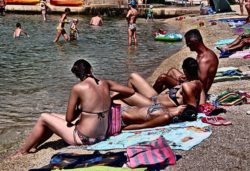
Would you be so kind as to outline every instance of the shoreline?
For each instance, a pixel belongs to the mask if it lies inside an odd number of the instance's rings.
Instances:
[[[211,136],[203,142],[192,149],[188,151],[175,151],[177,155],[182,155],[181,159],[177,161],[176,165],[166,168],[166,170],[202,170],[206,167],[206,170],[247,170],[249,166],[250,156],[250,146],[249,142],[250,136],[249,132],[250,128],[250,116],[246,115],[246,111],[250,109],[250,105],[243,105],[239,106],[226,107],[228,112],[223,115],[234,123],[230,126],[215,127],[211,127],[213,132]],[[229,27],[224,23],[219,23],[215,26],[211,26],[208,20],[212,18],[221,17],[220,15],[216,16],[187,16],[183,21],[178,21],[173,18],[165,20],[166,23],[174,25],[180,24],[180,32],[184,33],[188,30],[194,28],[199,28],[204,39],[205,44],[218,55],[218,51],[214,50],[214,42],[220,39],[234,37],[235,36]],[[28,170],[28,169],[41,167],[48,164],[52,155],[59,152],[55,150],[62,148],[64,145],[57,136],[54,136],[46,142],[38,152],[29,154],[11,161],[3,160],[0,164],[0,170]],[[149,83],[153,83],[157,76],[161,73],[166,71],[171,67],[175,67],[180,68],[181,62],[185,57],[196,57],[196,54],[192,52],[184,45],[178,52],[164,60],[148,79]],[[238,80],[236,81],[231,81],[215,83],[213,84],[209,93],[217,93],[228,88],[232,88],[238,90],[250,91],[250,80]],[[219,60],[219,67],[228,66],[233,66],[240,67],[250,65],[250,60],[242,59],[232,59],[224,58]],[[93,151],[80,150],[71,150],[70,152],[89,154]],[[206,25],[203,27],[199,27],[199,22],[204,21]]]

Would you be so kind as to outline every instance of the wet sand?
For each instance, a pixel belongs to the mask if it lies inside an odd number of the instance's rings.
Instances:
[[[175,166],[168,167],[164,170],[249,170],[250,164],[250,145],[249,141],[250,137],[250,123],[249,125],[250,115],[246,115],[246,111],[250,109],[250,105],[243,105],[239,106],[225,107],[228,113],[221,115],[234,123],[229,126],[212,126],[212,135],[207,139],[195,147],[188,151],[175,151],[177,155],[181,155],[181,158],[177,162]],[[186,16],[185,20],[179,21],[172,19],[165,20],[170,24],[175,25],[179,25],[182,34],[192,28],[199,28],[203,36],[204,41],[207,46],[212,49],[218,54],[218,50],[214,50],[214,43],[219,39],[236,37],[226,23],[217,23],[217,25],[212,26],[207,20],[219,17],[224,17],[224,15],[215,15],[213,16]],[[8,154],[13,153],[14,148],[18,147],[18,144],[12,149],[13,151],[8,151],[5,156],[1,156],[0,170],[8,171],[17,170],[26,170],[43,166],[48,164],[51,156],[57,152],[56,149],[59,149],[65,146],[59,139],[57,136],[54,136],[46,142],[37,153],[29,154],[11,161],[6,160],[4,159]],[[150,83],[153,83],[156,78],[159,74],[168,70],[169,68],[174,67],[180,68],[181,61],[186,57],[195,57],[196,53],[191,52],[185,45],[180,51],[164,61],[162,63],[148,79]],[[214,83],[209,93],[213,94],[229,88],[235,90],[241,90],[250,91],[250,80],[238,80],[236,81],[231,81]],[[246,65],[250,65],[250,60],[244,59],[234,59],[224,58],[219,60],[219,66],[233,66],[247,69]],[[70,150],[70,152],[85,153],[92,153],[92,151],[78,150]],[[206,26],[200,27],[199,25],[200,20],[204,22]]]

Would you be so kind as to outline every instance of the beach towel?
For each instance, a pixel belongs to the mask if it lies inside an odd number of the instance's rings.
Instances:
[[[219,105],[226,106],[232,106],[244,104],[248,103],[247,101],[248,95],[247,93],[243,94],[245,93],[241,93],[238,91],[235,92],[227,90],[222,92],[218,95],[217,100],[219,104]]]
[[[234,39],[236,38],[231,38],[227,39],[222,39],[215,42],[215,44],[216,46],[220,46],[231,43],[236,40]]]
[[[104,166],[90,166],[92,167],[83,168],[85,169],[81,168],[67,169],[57,169],[53,171],[144,171],[148,168],[133,168],[135,169],[127,168],[116,167]]]
[[[247,50],[238,51],[233,54],[228,57],[230,58],[243,58],[248,55],[250,54],[250,49],[245,49]]]
[[[222,51],[221,53],[220,51],[220,55],[219,58],[227,58],[235,52],[226,51]]]
[[[125,149],[129,146],[140,143],[145,142],[150,142],[156,139],[160,136],[163,136],[167,140],[169,145],[170,145],[171,149],[189,150],[196,145],[200,143],[211,135],[212,131],[207,124],[201,122],[200,118],[206,116],[203,114],[199,114],[197,121],[187,122],[182,122],[170,124],[165,126],[146,129],[136,130],[122,131],[122,133],[116,136],[112,136],[106,140],[93,145],[80,147],[80,148],[91,150],[104,150],[121,149]],[[70,146],[66,148],[77,148],[74,146]]]
[[[172,150],[169,146],[167,140],[162,136],[160,136],[160,137],[153,141],[147,144],[141,143],[127,147],[127,158],[128,160],[127,165],[131,168],[135,168],[141,166],[150,166],[154,167],[154,165],[174,165],[176,161],[176,159],[175,155]]]
[[[103,154],[99,153],[89,154],[85,154],[65,153],[59,153],[55,154],[51,157],[49,167],[52,169],[62,169],[79,168],[83,168],[96,165],[104,165],[108,166],[121,167],[127,161],[127,157],[124,154],[124,152],[108,152],[110,153]]]
[[[237,68],[235,67],[220,67],[222,68],[218,68],[217,71],[215,78],[214,77],[214,82],[230,81],[240,79],[238,80],[243,79],[248,79],[250,78],[249,75],[245,74]]]

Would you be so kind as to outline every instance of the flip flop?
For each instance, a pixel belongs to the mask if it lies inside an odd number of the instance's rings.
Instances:
[[[200,119],[202,120],[201,121],[204,123],[210,124],[215,126],[219,126],[224,124],[218,120],[216,119],[218,118],[212,117],[204,117]]]
[[[221,123],[223,124],[221,125],[228,126],[226,125],[230,125],[233,123],[231,121],[227,121],[227,120],[221,117],[217,116],[216,115],[216,119]]]

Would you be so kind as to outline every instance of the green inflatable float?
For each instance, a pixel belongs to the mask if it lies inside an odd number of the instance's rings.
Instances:
[[[170,33],[166,34],[158,34],[155,38],[156,41],[166,41],[171,42],[182,41],[183,36],[180,34],[173,33]]]

